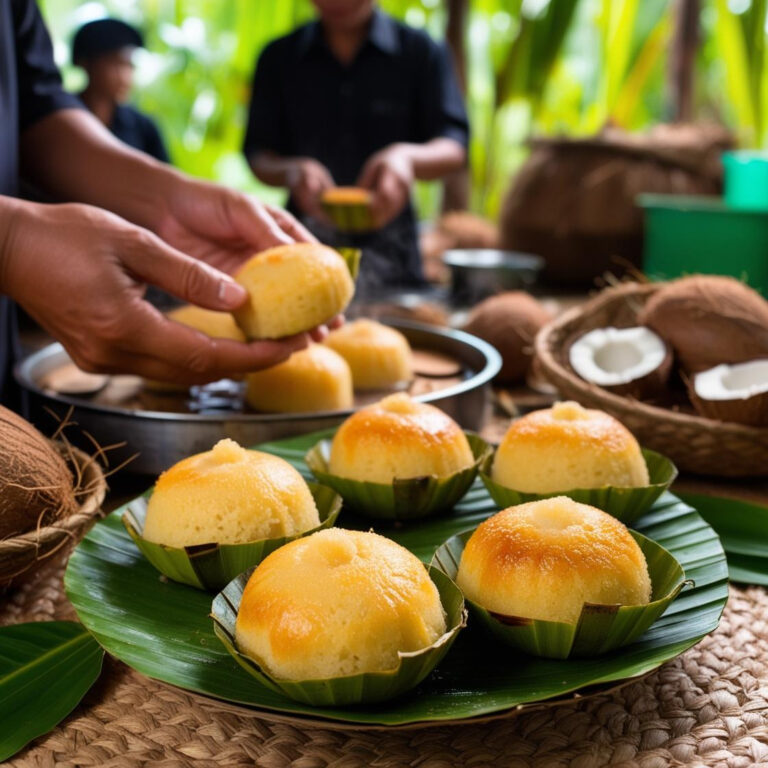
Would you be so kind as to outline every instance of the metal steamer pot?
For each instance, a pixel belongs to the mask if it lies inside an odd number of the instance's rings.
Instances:
[[[124,442],[126,446],[109,453],[113,465],[134,454],[139,454],[126,468],[136,474],[157,474],[187,456],[208,449],[221,438],[229,437],[246,446],[334,427],[351,414],[352,410],[313,413],[268,414],[225,411],[210,413],[180,413],[135,409],[92,402],[88,398],[57,393],[43,387],[40,382],[53,370],[71,361],[61,344],[54,343],[31,355],[16,366],[15,377],[27,394],[31,420],[45,432],[51,432],[55,424],[50,412],[63,419],[72,408],[71,418],[79,427],[70,431],[75,442],[75,432],[89,432],[99,445],[106,446]],[[407,337],[412,347],[448,355],[460,363],[463,370],[461,381],[439,390],[418,395],[414,399],[436,405],[449,414],[465,429],[480,430],[490,403],[488,386],[501,367],[500,355],[489,344],[467,333],[399,320],[390,323]]]
[[[496,249],[450,249],[443,254],[443,263],[451,269],[451,301],[458,306],[472,306],[487,297],[503,291],[531,288],[544,266],[544,261],[540,256]]]

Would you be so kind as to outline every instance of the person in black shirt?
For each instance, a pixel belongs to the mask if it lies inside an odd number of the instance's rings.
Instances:
[[[321,18],[266,46],[257,63],[243,150],[256,176],[265,183],[290,188],[289,210],[303,217],[304,223],[326,242],[363,247],[360,293],[384,286],[419,285],[423,280],[414,212],[409,199],[414,179],[436,179],[464,165],[468,138],[468,122],[449,52],[426,34],[399,23],[376,8],[374,0],[313,0]],[[356,185],[371,188],[377,231],[341,242],[324,224],[319,199],[324,190],[335,185]]]
[[[40,325],[61,341],[76,363],[86,371],[131,372],[150,378],[183,383],[203,382],[276,364],[325,334],[324,327],[282,340],[245,343],[212,339],[168,319],[143,299],[147,283],[163,288],[182,299],[210,309],[232,311],[247,301],[247,294],[229,275],[255,252],[269,246],[312,238],[289,214],[230,189],[193,179],[115,139],[74,97],[64,92],[54,63],[50,39],[34,0],[0,0],[0,319],[0,402],[20,407],[10,374],[14,347],[14,315],[8,299],[15,299]],[[35,186],[66,204],[42,204],[16,199],[20,172]]]
[[[88,76],[88,86],[79,96],[88,109],[121,141],[164,162],[169,162],[169,156],[159,131],[152,119],[126,103],[133,84],[133,53],[137,47],[143,47],[143,39],[137,30],[121,21],[114,19],[100,19],[84,25],[77,32],[73,40],[72,51],[73,64],[83,68]]]

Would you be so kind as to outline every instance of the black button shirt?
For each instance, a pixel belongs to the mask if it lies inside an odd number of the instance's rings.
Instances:
[[[36,5],[32,0],[0,0],[0,195],[16,195],[18,187],[19,136],[26,128],[57,109],[79,106],[77,99],[63,91],[59,74],[54,62],[51,42]],[[14,311],[6,297],[0,297],[0,401],[11,402],[12,396],[11,372],[12,358],[16,346]]]
[[[468,121],[448,50],[425,33],[401,24],[377,9],[373,16],[367,38],[354,60],[348,65],[340,63],[326,46],[320,22],[312,22],[269,44],[260,56],[255,74],[244,148],[246,157],[267,149],[284,156],[309,156],[326,165],[338,185],[354,185],[367,158],[382,148],[396,142],[423,143],[438,137],[449,137],[466,146],[468,141]],[[363,236],[351,236],[352,244],[365,248],[363,278],[367,271],[375,282],[394,285],[420,282],[422,278],[413,208],[409,205],[392,224],[379,232]],[[320,232],[322,239],[333,241],[331,233]],[[288,207],[298,214],[291,200]]]
[[[111,123],[108,127],[111,133],[129,146],[144,152],[163,162],[169,162],[169,157],[165,146],[158,129],[155,124],[150,118],[129,105],[117,105],[115,109]]]

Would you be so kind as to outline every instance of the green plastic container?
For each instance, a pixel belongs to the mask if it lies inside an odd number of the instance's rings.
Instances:
[[[652,279],[671,279],[685,274],[698,273],[728,275],[744,280],[764,295],[768,295],[768,211],[736,210],[727,206],[720,198],[705,196],[684,196],[647,194],[639,196],[638,203],[645,212],[644,271]]]
[[[725,190],[724,195],[726,206],[742,210],[755,210],[768,212],[768,153],[751,151],[724,152],[722,157],[725,171]]]

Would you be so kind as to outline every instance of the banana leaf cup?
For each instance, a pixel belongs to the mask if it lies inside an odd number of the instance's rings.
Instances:
[[[319,513],[320,525],[294,536],[265,539],[239,544],[221,544],[213,543],[177,548],[151,542],[143,538],[143,533],[148,497],[142,497],[131,504],[121,518],[123,523],[137,547],[156,569],[172,580],[201,589],[212,591],[220,590],[239,574],[258,564],[272,552],[290,541],[333,526],[341,509],[342,499],[334,490],[320,484],[308,483]]]
[[[480,467],[479,474],[491,497],[501,509],[520,504],[558,496],[566,496],[578,502],[588,504],[604,511],[628,525],[639,519],[672,484],[678,475],[678,470],[671,460],[661,454],[648,449],[641,449],[649,474],[650,482],[647,486],[629,487],[605,486],[600,488],[580,489],[546,493],[535,493],[519,491],[502,485],[492,479],[491,472],[494,456],[486,457]]]
[[[450,509],[467,493],[475,478],[481,463],[491,455],[493,448],[475,433],[465,432],[475,460],[470,467],[445,477],[427,476],[404,479],[396,479],[390,484],[358,481],[331,474],[329,468],[331,440],[321,440],[305,456],[305,462],[319,482],[332,488],[343,497],[344,504],[356,513],[366,517],[399,521],[413,520],[428,517]]]
[[[281,679],[271,676],[262,662],[239,652],[235,639],[235,624],[243,592],[251,572],[241,574],[224,588],[213,601],[211,614],[214,624],[214,631],[228,651],[242,667],[260,683],[271,690],[298,701],[315,706],[336,706],[380,702],[396,697],[415,687],[430,674],[446,654],[460,631],[466,624],[467,614],[462,593],[454,583],[440,569],[425,566],[437,588],[447,617],[447,631],[431,645],[418,651],[400,653],[398,663],[394,669],[333,678],[297,681]]]
[[[369,191],[361,188],[333,188],[326,191],[321,199],[321,206],[337,230],[342,233],[362,233],[375,229],[371,205],[371,195]]]
[[[683,568],[673,555],[654,541],[634,531],[630,531],[646,558],[652,585],[651,602],[645,605],[605,605],[585,603],[577,623],[549,621],[500,614],[489,611],[473,601],[467,599],[473,621],[480,625],[499,642],[535,656],[557,659],[598,656],[634,642],[661,616],[686,586],[693,586],[693,580],[686,580]],[[436,550],[431,564],[455,581],[464,547],[475,529],[454,535]]]
[[[357,279],[359,273],[360,263],[362,255],[362,251],[359,249],[347,247],[339,247],[335,249],[344,259],[350,274],[353,280]]]

